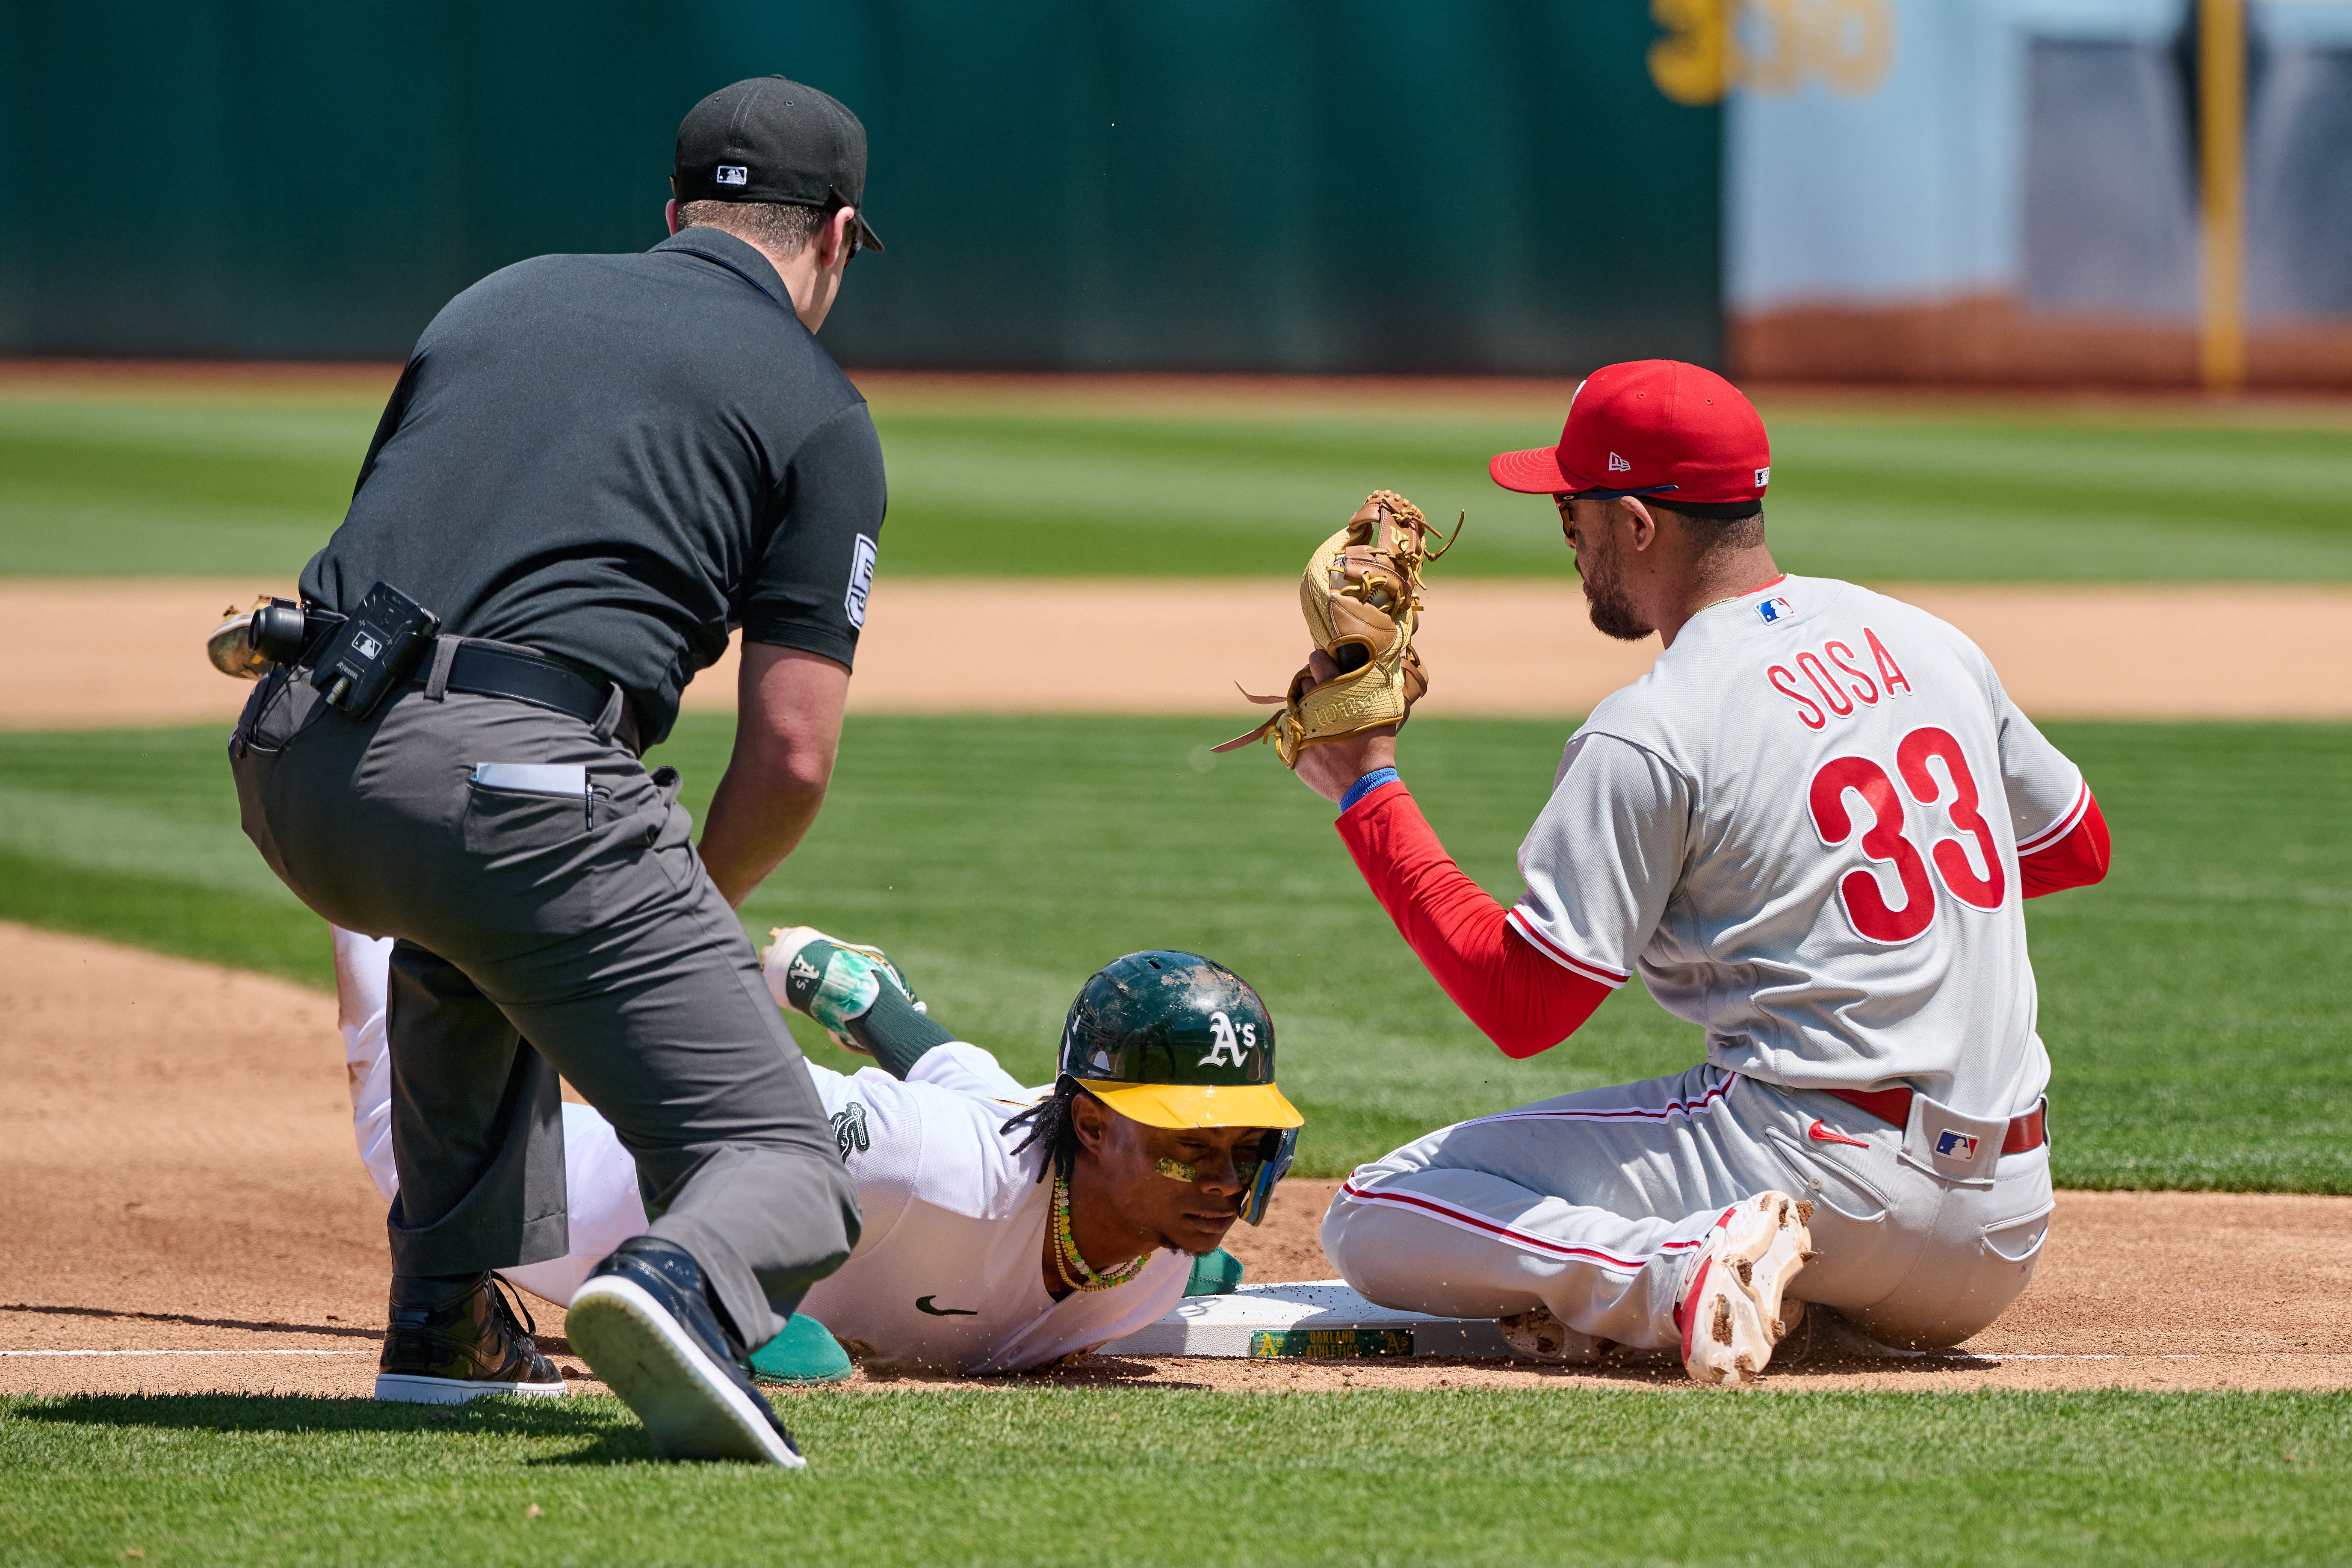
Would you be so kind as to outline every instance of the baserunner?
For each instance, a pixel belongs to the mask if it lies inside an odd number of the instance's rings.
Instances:
[[[1301,1119],[1276,1085],[1273,1023],[1255,990],[1213,961],[1171,951],[1133,953],[1103,968],[1078,992],[1064,1030],[1058,1081],[1045,1090],[1023,1087],[993,1058],[929,1017],[898,968],[880,952],[800,928],[777,931],[761,962],[776,1002],[824,1023],[840,1043],[877,1061],[850,1076],[808,1065],[866,1220],[850,1260],[807,1292],[795,1329],[814,1319],[869,1366],[979,1373],[1026,1371],[1079,1354],[1155,1321],[1183,1296],[1196,1258],[1214,1254],[1236,1218],[1257,1224],[1287,1166]],[[499,1271],[537,1296],[566,1304],[604,1257],[647,1226],[636,1169],[608,1122],[588,1105],[562,1106],[571,1250],[562,1257]],[[339,1001],[360,1152],[387,1199],[398,1189],[388,1133],[392,1084],[383,1031],[390,943],[336,932]],[[832,1346],[793,1332],[751,1359],[754,1372],[801,1380]]]

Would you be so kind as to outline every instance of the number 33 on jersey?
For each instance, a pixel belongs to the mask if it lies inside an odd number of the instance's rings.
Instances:
[[[1508,916],[1514,930],[1559,963],[1613,987],[1637,969],[1661,1005],[1704,1027],[1717,1065],[1793,1088],[1904,1079],[1958,1104],[2030,1104],[2045,1075],[2024,929],[2020,858],[2070,833],[2091,804],[2079,771],[2011,703],[1986,658],[1958,630],[1908,605],[1833,580],[1789,577],[1695,616],[1644,678],[1605,700],[1569,742],[1552,796],[1520,849],[1527,891]]]
[[[1858,797],[1867,824],[1860,825],[1860,848],[1873,862],[1892,867],[1899,881],[1901,900],[1891,906],[1874,873],[1858,869],[1839,879],[1838,899],[1856,933],[1874,942],[1906,943],[1928,931],[1937,916],[1937,883],[1961,903],[1982,911],[2000,909],[2011,882],[1994,831],[1980,813],[1980,789],[1960,741],[1947,728],[1929,723],[1906,732],[1895,749],[1893,774],[1901,778],[1904,795],[1899,795],[1889,769],[1869,755],[1840,754],[1822,763],[1811,779],[1805,804],[1823,846],[1833,849],[1853,839],[1859,824],[1848,808],[1849,796]],[[1821,731],[1882,701],[1899,702],[1915,695],[1910,681],[1877,632],[1866,624],[1861,631],[1868,659],[1858,658],[1853,647],[1835,637],[1764,668],[1766,682],[1795,705],[1794,718],[1807,730]],[[1946,806],[1949,826],[1960,837],[1931,837],[1932,851],[1926,858],[1907,828],[1906,795],[1919,807]],[[1963,710],[1977,706],[1962,692]]]

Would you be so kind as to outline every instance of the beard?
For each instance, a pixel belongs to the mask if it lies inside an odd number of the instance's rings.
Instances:
[[[1580,552],[1576,562],[1592,625],[1604,635],[1616,640],[1638,641],[1654,633],[1656,627],[1647,625],[1625,591],[1622,580],[1606,561],[1586,559],[1590,552]]]

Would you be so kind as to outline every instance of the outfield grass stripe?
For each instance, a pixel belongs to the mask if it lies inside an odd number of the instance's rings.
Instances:
[[[1308,1117],[1300,1172],[1334,1176],[1436,1126],[1552,1095],[1677,1070],[1700,1057],[1700,1037],[1629,985],[1565,1046],[1521,1063],[1505,1060],[1459,1014],[1403,946],[1330,829],[1330,808],[1256,752],[1199,763],[1202,727],[1187,720],[851,717],[833,795],[806,843],[742,910],[749,929],[804,922],[890,948],[955,1029],[998,1051],[1024,1082],[1046,1081],[1068,1000],[1081,977],[1115,954],[1152,946],[1200,951],[1232,965],[1265,994],[1277,1023],[1281,1081]],[[2053,1052],[2053,1171],[2065,1186],[2352,1193],[2352,1155],[2340,1120],[2352,1097],[2352,993],[2339,980],[2352,926],[2352,820],[2312,804],[2352,798],[2352,726],[2338,724],[2051,724],[2049,733],[2083,764],[2115,834],[2109,881],[2029,905],[2043,1037]],[[330,953],[320,924],[278,889],[240,836],[216,729],[128,734],[0,736],[0,792],[33,797],[32,826],[0,827],[0,916],[331,985]],[[1501,898],[1516,897],[1515,847],[1549,792],[1561,724],[1423,719],[1406,733],[1405,772],[1460,864]],[[725,767],[733,731],[727,721],[689,714],[655,760],[680,766],[698,813]],[[807,1030],[812,1058],[852,1071],[860,1064]]]
[[[290,905],[299,902],[261,858],[233,818],[224,825],[215,815],[149,809],[114,798],[94,811],[89,799],[70,790],[47,790],[0,784],[0,853],[98,872],[144,878],[165,867],[167,879],[180,885],[234,893],[247,898]]]
[[[1075,411],[1068,395],[1007,389],[957,404],[883,391],[875,406],[892,494],[881,559],[888,574],[1139,575],[1152,578],[1291,574],[1312,545],[1376,486],[1402,489],[1437,517],[1469,510],[1474,526],[1450,567],[1459,575],[1559,576],[1566,570],[1555,518],[1539,498],[1504,496],[1486,478],[1489,455],[1554,439],[1561,408],[1502,415],[1490,399],[1423,388],[1423,402],[1345,408],[1316,395],[1234,406],[1111,399]],[[2352,442],[2326,421],[2273,409],[2274,429],[2188,410],[2088,412],[2054,403],[1992,408],[1846,407],[1809,400],[1766,404],[1776,471],[1768,525],[1783,564],[1795,572],[1885,581],[2352,581],[2352,525],[2336,498],[2352,490]],[[380,398],[320,388],[297,395],[222,397],[208,388],[157,389],[115,396],[0,397],[0,574],[292,574],[340,521],[381,406]]]

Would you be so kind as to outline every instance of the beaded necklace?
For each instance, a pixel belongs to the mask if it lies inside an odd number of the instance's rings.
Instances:
[[[1064,1283],[1077,1291],[1097,1291],[1115,1288],[1133,1280],[1142,1270],[1150,1258],[1149,1252],[1110,1269],[1098,1272],[1088,1266],[1076,1247],[1071,1229],[1069,1187],[1066,1178],[1055,1174],[1052,1215],[1056,1268]]]

